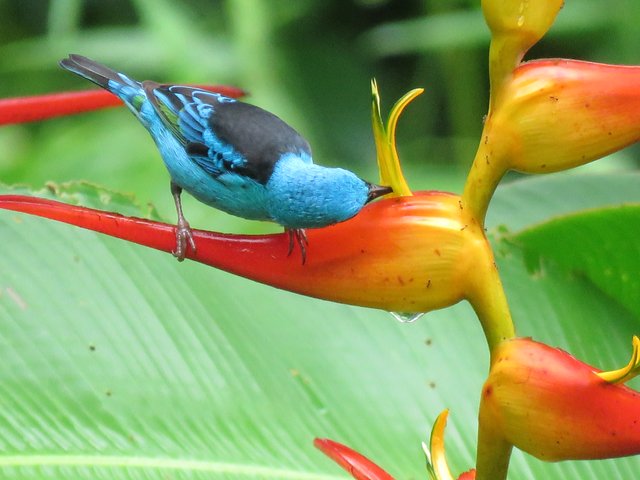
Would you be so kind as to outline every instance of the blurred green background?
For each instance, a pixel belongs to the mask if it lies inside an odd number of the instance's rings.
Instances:
[[[86,82],[58,68],[57,61],[71,52],[85,54],[137,78],[169,82],[224,83],[242,87],[250,93],[248,100],[278,114],[311,140],[316,163],[344,166],[373,181],[377,177],[370,123],[370,78],[378,78],[385,112],[408,89],[425,86],[426,92],[409,107],[399,124],[398,141],[401,156],[412,188],[460,191],[475,150],[487,104],[486,60],[489,35],[476,0],[270,0],[184,1],[154,0],[0,0],[0,97],[9,97],[92,87]],[[37,189],[48,181],[88,180],[119,191],[133,193],[141,204],[152,202],[165,219],[175,218],[168,188],[168,177],[150,138],[125,109],[115,109],[34,124],[0,128],[0,180],[5,183],[25,183]],[[552,30],[527,58],[558,56],[613,63],[640,63],[638,20],[640,16],[640,3],[635,0],[568,0]],[[187,198],[185,208],[194,227],[223,230],[238,227],[223,215]],[[589,168],[634,168],[640,155],[638,149],[629,149]],[[247,221],[246,232],[270,228]]]

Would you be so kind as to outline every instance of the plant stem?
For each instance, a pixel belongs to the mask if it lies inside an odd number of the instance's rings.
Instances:
[[[500,431],[500,427],[493,421],[488,419],[486,409],[487,407],[482,400],[480,405],[479,420],[478,445],[476,463],[476,480],[505,480],[507,477],[509,462],[513,446],[505,440]],[[490,393],[483,390],[483,396]]]
[[[493,353],[498,345],[508,339],[515,337],[515,330],[507,300],[490,244],[482,230],[478,230],[474,233],[478,239],[476,245],[477,251],[471,253],[473,263],[473,267],[466,297],[474,309],[482,326],[491,354],[491,359],[493,363]],[[471,225],[469,228],[479,229],[480,227]]]
[[[506,171],[504,162],[505,156],[502,151],[497,151],[499,145],[509,144],[503,138],[501,142],[493,142],[491,116],[489,115],[486,120],[480,143],[466,181],[462,195],[462,201],[469,214],[479,222],[480,226],[484,227],[485,218],[489,203],[498,184]]]

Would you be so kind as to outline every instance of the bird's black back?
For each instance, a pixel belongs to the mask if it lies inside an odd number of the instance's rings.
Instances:
[[[245,168],[246,174],[261,183],[266,183],[271,175],[274,165],[283,154],[292,153],[297,155],[306,154],[311,159],[311,150],[307,141],[296,131],[278,117],[258,107],[238,101],[219,104],[216,113],[210,117],[209,124],[214,133],[223,141],[232,145],[247,161]]]
[[[311,150],[307,141],[297,132],[278,117],[258,107],[217,94],[191,87],[175,85],[162,85],[146,80],[143,85],[147,96],[165,124],[185,147],[187,153],[195,157],[198,164],[213,174],[220,173],[217,157],[232,161],[234,171],[263,184],[267,183],[277,161],[283,154],[290,153],[298,155],[306,154],[311,162]],[[237,155],[224,154],[227,146],[231,147]],[[203,105],[211,107],[212,112],[201,109]],[[223,151],[215,152],[216,147]],[[211,134],[216,138],[212,141]]]

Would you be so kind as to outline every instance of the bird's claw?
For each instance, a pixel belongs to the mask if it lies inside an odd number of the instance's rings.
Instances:
[[[187,247],[191,247],[192,252],[196,253],[196,247],[192,231],[187,221],[184,222],[178,222],[176,229],[176,250],[171,252],[178,261],[181,262],[185,259]]]
[[[298,243],[301,251],[302,261],[303,266],[306,261],[306,248],[308,245],[308,241],[306,233],[304,229],[288,229],[287,232],[289,236],[289,246],[287,256],[289,256],[292,254],[294,247],[294,241]]]

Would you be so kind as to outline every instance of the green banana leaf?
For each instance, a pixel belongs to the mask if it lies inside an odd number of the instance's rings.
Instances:
[[[314,437],[329,437],[364,453],[398,479],[427,479],[421,447],[437,415],[445,408],[451,409],[446,436],[449,465],[457,473],[474,466],[479,394],[488,366],[488,353],[480,326],[467,303],[429,314],[414,323],[399,323],[387,312],[336,304],[285,292],[188,261],[179,264],[172,256],[63,224],[12,212],[0,212],[0,479],[273,479],[326,480],[350,477],[311,445]],[[499,189],[490,208],[489,231],[519,334],[557,346],[602,369],[626,365],[631,349],[631,335],[640,333],[640,246],[640,173],[555,176],[520,179]],[[509,479],[554,478],[571,479],[636,478],[640,458],[547,464],[516,450]],[[129,198],[84,184],[33,193],[133,215],[156,215]]]

